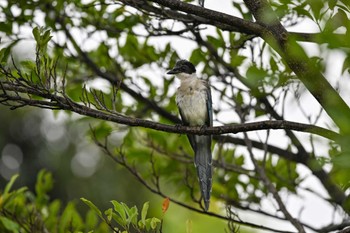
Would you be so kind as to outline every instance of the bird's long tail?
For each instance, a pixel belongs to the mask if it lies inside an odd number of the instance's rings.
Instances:
[[[201,191],[205,206],[205,210],[207,211],[209,207],[211,190],[212,186],[212,166],[211,143],[211,136],[203,135],[195,135],[195,142],[196,146],[195,153],[195,157],[194,162],[196,167]]]

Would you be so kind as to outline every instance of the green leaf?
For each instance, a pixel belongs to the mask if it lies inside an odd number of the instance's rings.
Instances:
[[[61,218],[59,226],[59,233],[65,233],[69,231],[75,232],[81,230],[83,227],[83,223],[82,219],[76,209],[74,203],[70,202],[66,207],[63,212]]]
[[[28,189],[27,187],[22,187],[22,188],[15,190],[14,191],[2,196],[2,201],[0,197],[0,207],[3,206],[1,207],[7,208],[8,206],[12,206],[14,203],[15,205],[18,203],[15,203],[23,199],[24,199],[25,191],[29,190]]]
[[[103,213],[107,216],[107,220],[110,222],[112,220],[113,214],[113,210],[114,209],[110,208],[108,209]]]
[[[34,37],[34,38],[39,45],[41,42],[40,31],[39,27],[35,27],[32,31],[32,33]]]
[[[49,42],[52,37],[51,34],[51,30],[46,30],[43,35],[42,38],[42,44],[40,45],[45,45]]]
[[[342,73],[343,75],[345,71],[349,71],[350,67],[350,56],[347,56],[344,61],[343,64],[342,69]]]
[[[49,215],[48,216],[45,220],[45,224],[49,230],[50,229],[56,228],[56,227],[58,224],[59,220],[59,216],[61,207],[61,202],[58,200],[54,200],[48,207],[48,211]]]
[[[6,47],[1,49],[0,52],[0,63],[7,63],[9,59],[9,57],[11,53],[12,48],[22,39],[18,39],[12,42]]]
[[[37,178],[37,182],[35,187],[35,191],[39,194],[45,193],[51,190],[53,186],[53,181],[52,174],[44,169],[41,169],[39,173]]]
[[[53,181],[52,174],[44,169],[41,169],[37,177],[37,181],[35,186],[35,190],[37,195],[36,202],[38,205],[42,207],[46,205],[49,199],[48,195],[47,194],[53,187]]]
[[[147,214],[149,207],[149,202],[145,202],[142,209],[141,214],[141,220],[144,225],[145,225],[145,222]]]
[[[221,30],[218,28],[217,27],[216,32],[218,35],[221,41],[224,42],[224,40],[225,42],[224,37]]]
[[[7,195],[10,191],[10,190],[12,187],[14,183],[19,176],[20,175],[16,174],[12,176],[10,180],[5,187],[4,191],[3,196]]]
[[[336,5],[338,0],[328,0],[328,5],[331,10],[333,10]]]
[[[112,212],[112,216],[113,220],[114,220],[121,226],[125,229],[129,228],[128,227],[127,221],[124,219],[123,220],[121,216],[116,214],[117,213]]]
[[[236,52],[234,55],[231,55],[231,62],[230,60],[231,66],[236,67],[240,66],[247,57],[245,56],[238,55]]]
[[[95,205],[90,201],[84,198],[80,198],[80,200],[84,202],[85,204],[89,206],[91,210],[93,210],[103,221],[104,219],[102,215],[102,212],[100,211],[96,205]]]
[[[111,201],[114,207],[114,210],[119,214],[123,221],[124,222],[126,223],[127,222],[127,218],[124,207],[122,204],[114,200]]]
[[[341,2],[345,5],[350,8],[350,2],[347,0],[341,0]]]
[[[270,63],[271,70],[275,72],[276,71],[278,70],[278,66],[276,62],[274,57],[271,57],[270,60],[269,64]]]
[[[145,223],[146,229],[148,232],[151,228],[151,218],[147,218],[149,219],[146,219]]]
[[[21,64],[21,68],[23,68],[26,73],[27,71],[30,75],[32,73],[33,75],[33,72],[36,68],[36,63],[34,61],[28,60],[24,60],[26,61],[21,61],[20,64]],[[33,78],[30,79],[33,80]],[[32,81],[35,82],[35,81],[36,80]]]
[[[160,219],[153,217],[151,220],[150,225],[153,230],[156,229],[157,225],[157,224],[161,222]]]
[[[13,24],[10,22],[0,22],[0,31],[4,32],[9,35],[13,34],[12,33]]]
[[[208,35],[207,38],[208,42],[214,47],[217,49],[221,48],[225,48],[225,46],[224,41],[221,40],[215,37]]]
[[[111,134],[112,130],[112,129],[111,125],[107,122],[105,122],[101,121],[95,128],[94,126],[93,133],[92,131],[94,137],[98,140],[103,140]]]
[[[349,169],[350,167],[350,165],[349,154],[348,154],[343,153],[339,155],[331,159],[331,160],[333,163],[333,165],[344,169]]]
[[[200,48],[196,48],[198,49],[193,50],[191,55],[189,59],[189,61],[193,63],[193,64],[197,64],[203,61],[205,56],[204,55],[204,54]]]
[[[135,226],[137,226],[137,222],[138,210],[136,206],[134,206],[129,210],[128,214],[129,218],[128,216],[128,221],[132,223]]]
[[[324,2],[319,0],[307,0],[307,2],[311,8],[311,10],[313,14],[317,21],[318,20],[319,20],[321,15],[321,11],[324,6]]]
[[[339,9],[338,12],[327,21],[324,28],[324,32],[332,33],[334,31],[340,27],[344,26],[344,23],[349,21],[349,20],[346,13],[343,10]],[[333,36],[333,34],[332,34],[329,36]]]
[[[297,12],[297,14],[300,16],[306,16],[311,19],[313,20],[313,18],[310,12],[311,11],[309,11],[305,9],[305,5],[303,4],[301,5],[299,5],[293,9]]]
[[[255,66],[250,66],[252,67],[249,67],[246,73],[246,78],[247,76],[248,81],[251,85],[253,87],[257,87],[261,85],[263,81],[267,76],[267,72],[266,71]]]
[[[236,94],[236,98],[237,104],[243,105],[242,104],[244,103],[243,96],[241,91],[238,91],[237,96]]]
[[[0,221],[4,228],[8,231],[16,233],[19,232],[20,228],[20,226],[15,222],[10,219],[3,216],[0,216]]]
[[[126,221],[128,226],[131,222],[131,217],[133,214],[133,210],[132,212],[131,208],[128,207],[125,203],[121,202],[123,209],[124,207],[124,212],[125,212],[127,216]]]

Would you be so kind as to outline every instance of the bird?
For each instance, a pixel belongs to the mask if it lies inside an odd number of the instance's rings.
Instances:
[[[212,112],[212,102],[210,86],[207,81],[197,78],[195,66],[189,61],[183,59],[177,61],[175,65],[167,74],[176,76],[181,82],[181,83],[176,92],[176,101],[183,124],[187,126],[192,126],[211,127],[213,121]],[[196,168],[205,210],[208,211],[212,185],[212,160],[211,143],[212,139],[211,135],[194,135],[188,134],[187,136],[194,153],[194,163]]]
[[[204,0],[198,0],[198,4],[202,7],[204,7]]]
[[[203,7],[204,7],[204,0],[200,0],[198,1],[200,6]]]

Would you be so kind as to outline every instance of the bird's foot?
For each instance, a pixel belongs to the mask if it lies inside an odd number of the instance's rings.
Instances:
[[[179,130],[179,128],[184,126],[184,124],[181,123],[173,125],[175,126],[176,130]]]
[[[207,125],[204,125],[200,126],[200,132],[203,133],[204,133],[204,131],[209,127]]]

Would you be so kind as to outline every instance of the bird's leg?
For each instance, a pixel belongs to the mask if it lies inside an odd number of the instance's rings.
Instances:
[[[175,130],[179,130],[181,127],[186,126],[182,123],[178,123],[173,126],[177,129]]]
[[[178,123],[174,125],[177,129],[178,128],[184,126],[184,124],[182,123]]]
[[[203,125],[201,126],[200,127],[200,133],[204,133],[205,131],[208,127],[207,125]]]

